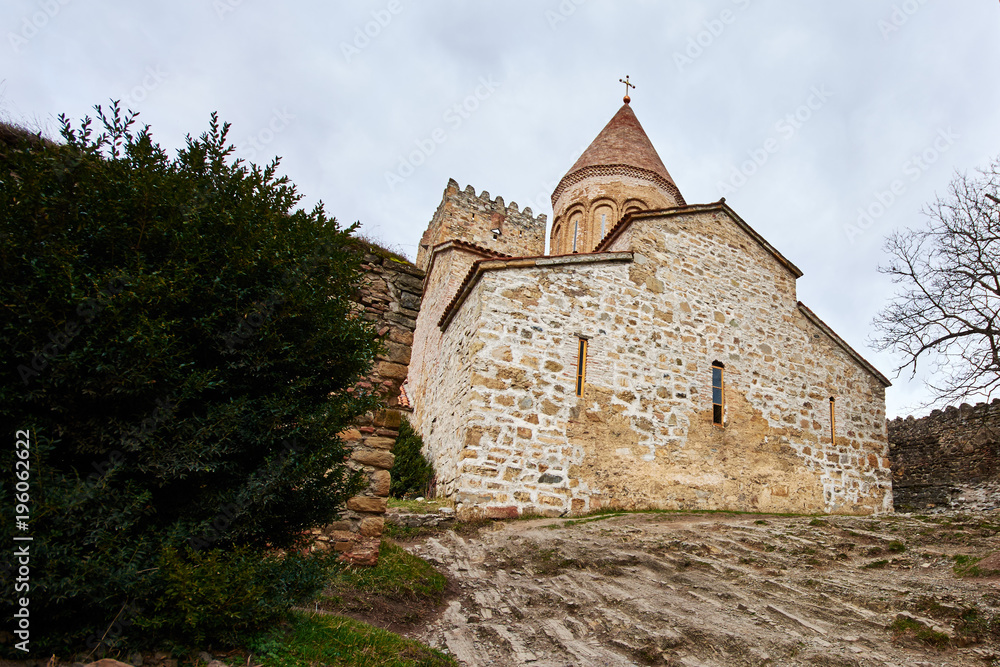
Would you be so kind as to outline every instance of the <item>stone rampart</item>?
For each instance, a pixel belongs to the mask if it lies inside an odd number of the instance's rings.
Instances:
[[[366,389],[375,388],[383,398],[385,409],[361,418],[354,427],[340,434],[350,451],[349,468],[363,472],[368,481],[367,489],[349,500],[340,520],[316,532],[321,543],[328,543],[342,554],[342,560],[364,564],[373,564],[377,558],[390,486],[390,472],[394,458],[391,451],[397,437],[402,412],[409,412],[409,408],[399,405],[400,388],[406,378],[413,342],[413,336],[423,288],[423,273],[408,262],[377,248],[365,252],[363,268],[368,278],[358,296],[358,303],[364,308],[364,318],[376,323],[386,349],[377,358],[372,373],[357,386]]]
[[[897,508],[901,510],[925,510],[935,508],[988,509],[1000,506],[1000,398],[991,403],[967,404],[935,411],[919,420],[912,417],[898,418],[887,423],[893,474],[893,490]]]
[[[421,270],[427,270],[433,249],[446,241],[462,241],[486,248],[499,254],[514,256],[532,256],[543,255],[545,251],[546,215],[535,216],[529,206],[520,211],[515,201],[505,205],[502,197],[491,198],[486,190],[477,196],[471,184],[462,190],[454,179],[450,179],[440,204],[421,239],[416,264]]]

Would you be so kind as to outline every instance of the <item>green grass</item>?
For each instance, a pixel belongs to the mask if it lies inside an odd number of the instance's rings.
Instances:
[[[417,514],[422,514],[435,513],[443,507],[453,507],[453,501],[444,498],[438,499],[430,499],[420,500],[410,499],[388,498],[388,507],[391,509],[398,509]]]
[[[964,578],[987,577],[1000,575],[1000,571],[978,568],[978,563],[984,558],[966,555],[956,555],[952,557],[955,561],[953,569],[956,576]]]
[[[624,516],[626,512],[616,512],[614,513],[604,513],[589,515],[583,518],[564,521],[557,523],[544,526],[549,529],[556,529],[589,523],[615,517]]]
[[[885,568],[888,564],[888,560],[877,560],[863,566],[863,569],[880,569]]]
[[[443,596],[446,585],[446,578],[425,561],[409,553],[397,544],[388,540],[383,540],[380,548],[378,564],[372,568],[341,565],[332,572],[328,589],[350,589],[361,595],[376,595],[397,598],[408,596],[413,596],[438,600]]]
[[[919,640],[930,645],[938,647],[945,647],[950,641],[947,634],[933,630],[912,619],[900,616],[898,616],[892,624],[890,629],[899,634],[903,634],[912,633]]]
[[[295,612],[287,623],[258,638],[251,647],[254,652],[253,663],[277,667],[457,667],[454,659],[440,652],[381,629],[343,617]]]
[[[904,543],[900,541],[896,540],[889,542],[886,548],[889,552],[896,553],[901,553],[906,551],[906,547]]]

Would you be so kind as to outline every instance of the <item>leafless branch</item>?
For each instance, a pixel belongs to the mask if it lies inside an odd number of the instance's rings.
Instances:
[[[919,366],[927,365],[935,378],[929,385],[938,401],[953,401],[975,396],[988,398],[1000,388],[1000,199],[994,193],[1000,191],[1000,156],[973,177],[957,173],[946,194],[925,207],[926,228],[896,232],[887,239],[885,247],[891,261],[881,268],[900,288],[893,300],[875,319],[877,334],[873,342],[879,349],[895,351],[903,359],[896,372],[909,371],[913,377]]]

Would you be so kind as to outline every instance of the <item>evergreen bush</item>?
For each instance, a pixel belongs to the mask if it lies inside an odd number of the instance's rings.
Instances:
[[[398,499],[408,495],[424,495],[428,493],[428,488],[434,476],[434,469],[421,452],[423,444],[422,439],[418,433],[413,429],[408,420],[404,417],[401,422],[398,436],[393,448],[395,458],[391,473],[390,495]]]
[[[301,197],[285,177],[276,177],[277,160],[263,168],[233,160],[225,125],[213,113],[209,130],[171,158],[115,104],[108,113],[97,107],[98,135],[89,117],[76,127],[63,117],[61,143],[10,132],[0,137],[0,383],[0,411],[8,428],[30,434],[26,527],[14,526],[14,477],[0,478],[0,504],[9,546],[11,530],[32,537],[29,590],[1,598],[2,615],[11,619],[16,597],[30,597],[31,655],[77,648],[94,636],[126,643],[173,633],[219,642],[233,638],[209,618],[232,619],[242,587],[267,606],[249,604],[237,620],[240,627],[261,625],[315,583],[312,566],[268,560],[273,550],[300,548],[309,528],[330,522],[361,482],[345,465],[346,450],[336,434],[377,404],[376,396],[353,389],[369,369],[380,344],[372,325],[358,315],[354,298],[363,280],[352,227],[343,229],[318,206],[310,212],[294,208]],[[4,470],[14,471],[15,447],[3,447]],[[12,592],[10,558],[5,558],[2,587]]]

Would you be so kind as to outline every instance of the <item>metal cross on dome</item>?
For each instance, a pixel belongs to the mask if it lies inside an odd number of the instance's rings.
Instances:
[[[636,86],[630,83],[629,79],[629,75],[626,75],[625,79],[620,79],[618,80],[626,85],[626,93],[623,100],[627,105],[630,101],[629,92],[629,88],[635,88]]]

